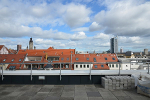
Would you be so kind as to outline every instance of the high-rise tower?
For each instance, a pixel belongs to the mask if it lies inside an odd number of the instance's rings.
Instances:
[[[33,49],[33,42],[32,38],[30,38],[29,45],[29,49]]]
[[[113,53],[118,53],[118,36],[115,37],[110,39],[110,52]]]

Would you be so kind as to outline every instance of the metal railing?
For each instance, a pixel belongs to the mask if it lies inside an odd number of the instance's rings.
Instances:
[[[59,64],[60,66],[60,75],[59,73],[60,77],[60,82],[62,79],[61,75],[62,76],[61,68],[62,70],[61,65],[62,64],[71,64],[71,65],[75,63],[70,62],[72,63],[65,62],[67,63],[1,63],[2,67],[0,67],[0,73],[1,75],[0,76],[2,76],[2,82],[4,78],[3,76],[4,74],[3,70],[4,72],[4,67],[3,69],[4,64],[27,64],[31,65],[31,71],[30,73],[31,77],[31,82],[33,78],[32,76],[33,74],[32,70],[33,66],[32,65],[35,64]],[[121,68],[121,64],[124,64],[121,62],[109,62],[105,63],[107,62],[97,63],[99,62],[94,63],[90,62],[92,63],[87,63],[90,64],[89,73],[89,78],[91,82],[92,78],[91,75],[92,77],[92,70],[91,72],[92,69],[91,64],[119,64],[119,70],[118,74],[120,77],[121,73],[120,72]],[[149,64],[150,62],[145,62],[142,64],[148,64],[148,70],[147,74],[149,74]],[[130,71],[131,69],[131,63],[138,63],[136,62],[130,62]]]

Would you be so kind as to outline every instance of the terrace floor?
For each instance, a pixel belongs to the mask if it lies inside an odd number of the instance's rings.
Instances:
[[[136,93],[136,89],[128,90],[108,90],[104,89],[101,85],[0,85],[0,100],[150,100],[150,98],[146,96],[142,95]]]

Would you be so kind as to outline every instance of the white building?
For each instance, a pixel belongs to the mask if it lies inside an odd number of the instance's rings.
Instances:
[[[9,54],[9,52],[7,48],[3,45],[0,45],[0,54]]]

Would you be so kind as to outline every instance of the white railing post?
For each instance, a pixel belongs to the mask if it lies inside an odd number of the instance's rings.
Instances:
[[[149,73],[149,62],[148,64],[148,75]]]
[[[3,63],[2,66],[2,82],[4,78],[3,77]]]
[[[61,80],[61,62],[60,64],[60,82]]]
[[[31,65],[31,82],[32,80],[32,63]]]
[[[90,65],[90,81],[91,79],[91,63]]]

